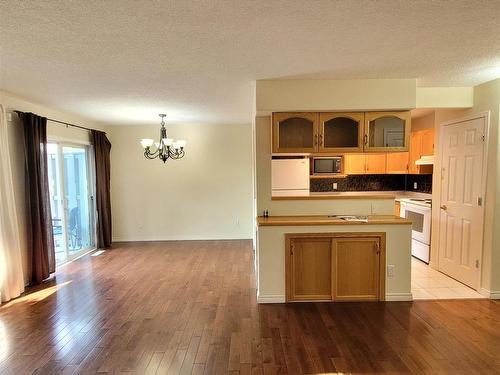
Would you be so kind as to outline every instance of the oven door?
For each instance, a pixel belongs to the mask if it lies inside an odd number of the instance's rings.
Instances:
[[[401,202],[401,212],[400,216],[408,219],[412,221],[412,239],[416,240],[426,245],[430,245],[431,216],[431,208],[412,204],[409,204],[405,202]]]

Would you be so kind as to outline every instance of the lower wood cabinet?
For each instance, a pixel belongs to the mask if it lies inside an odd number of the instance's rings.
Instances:
[[[332,261],[331,238],[294,238],[291,243],[290,247],[291,286],[290,295],[291,299],[296,301],[307,300],[330,300],[332,294],[331,267]]]
[[[383,300],[385,295],[385,233],[308,233],[304,234],[286,234],[286,255],[285,259],[286,267],[286,301],[372,301]]]
[[[375,237],[354,237],[350,238],[334,238],[332,241],[332,278],[333,300],[338,301],[368,300],[373,301],[379,300],[380,296],[379,290],[380,280],[380,239]]]

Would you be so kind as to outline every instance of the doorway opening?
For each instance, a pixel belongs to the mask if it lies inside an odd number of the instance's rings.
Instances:
[[[49,142],[47,146],[49,187],[51,204],[52,223],[56,260],[56,266],[59,266],[78,257],[95,248],[95,232],[94,177],[93,165],[91,158],[90,145],[85,145],[62,142]]]

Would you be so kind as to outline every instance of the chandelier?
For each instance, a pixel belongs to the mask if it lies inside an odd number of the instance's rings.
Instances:
[[[167,138],[167,133],[166,131],[164,118],[166,117],[166,114],[158,114],[161,118],[160,141],[155,143],[153,139],[142,139],[141,144],[144,149],[144,156],[148,159],[153,159],[158,158],[165,163],[169,159],[179,159],[184,157],[185,153],[184,148],[186,144],[186,140],[175,140],[171,138]],[[154,149],[152,148],[153,144],[155,145]]]

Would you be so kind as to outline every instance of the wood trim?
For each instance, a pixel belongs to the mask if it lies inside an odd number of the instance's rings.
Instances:
[[[279,122],[288,119],[286,118],[297,117],[307,119],[313,123],[313,137],[317,137],[319,130],[319,113],[315,112],[273,112],[272,119],[272,133],[271,135],[272,153],[308,153],[317,152],[318,146],[313,138],[313,146],[310,148],[289,148],[280,150],[279,145]]]
[[[263,217],[261,216],[257,217],[257,222],[258,226],[304,226],[327,225],[382,225],[386,224],[395,225],[410,225],[412,224],[411,220],[395,216],[396,215],[375,215],[373,216],[368,216],[368,222],[352,222],[325,216],[277,216]]]
[[[318,150],[322,153],[331,152],[347,153],[352,152],[363,152],[363,146],[364,124],[365,112],[320,112],[319,115],[319,133],[322,138],[322,142],[320,142]],[[359,126],[358,137],[358,147],[345,147],[341,148],[331,147],[324,147],[325,132],[324,131],[324,123],[327,121],[338,117],[342,117],[349,118],[353,120],[358,122]]]
[[[385,194],[381,193],[365,194],[357,194],[354,192],[337,192],[339,193],[332,192],[331,195],[318,195],[296,196],[272,196],[270,200],[320,200],[343,199],[394,199],[397,197],[391,193]]]
[[[370,136],[369,131],[369,125],[370,121],[374,120],[381,117],[392,116],[399,118],[405,121],[405,136],[404,147],[371,147],[367,144],[364,145],[364,152],[398,152],[409,151],[409,146],[411,130],[411,115],[410,111],[398,111],[396,112],[365,112],[365,122],[364,131],[367,138],[369,139]]]

